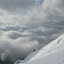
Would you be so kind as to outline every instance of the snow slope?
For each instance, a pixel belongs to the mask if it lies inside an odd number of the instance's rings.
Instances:
[[[29,55],[28,58],[29,59],[31,60],[25,62],[24,63],[20,61],[21,62],[17,62],[14,64],[64,64],[64,34],[58,38],[47,45],[40,50],[36,52]]]

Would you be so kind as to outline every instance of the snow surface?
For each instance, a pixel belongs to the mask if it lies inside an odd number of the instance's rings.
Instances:
[[[21,59],[18,63],[18,61],[13,64],[64,64],[64,34],[58,38],[47,45],[40,50],[32,53],[24,60],[22,62]]]

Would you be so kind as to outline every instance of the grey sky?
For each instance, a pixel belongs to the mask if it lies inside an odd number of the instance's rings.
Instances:
[[[21,8],[28,8],[35,5],[35,0],[0,0],[0,8],[7,10],[13,10]]]

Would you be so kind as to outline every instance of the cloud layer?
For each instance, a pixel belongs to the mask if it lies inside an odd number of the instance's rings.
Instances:
[[[7,64],[9,60],[10,64],[11,63],[10,61],[14,62],[15,61],[18,59],[23,59],[36,48],[36,49],[40,48],[45,45],[52,41],[52,40],[57,38],[59,36],[64,33],[64,15],[63,10],[64,12],[64,0],[25,0],[27,1],[23,0],[2,0],[2,1],[0,0],[0,62],[3,64],[6,62]],[[27,54],[24,54],[25,53]]]
[[[6,37],[2,36],[0,40],[0,57],[1,61],[0,64],[1,62],[4,63],[15,62],[15,61],[19,59],[23,59],[30,53],[34,51],[34,49],[36,49],[37,48],[39,44],[38,41],[34,40],[31,40],[27,37],[22,38],[24,37],[22,37],[15,40],[10,39]],[[14,39],[14,38],[13,37],[13,39]],[[3,39],[3,40],[2,41],[2,39]],[[10,62],[8,62],[8,61],[9,61]]]

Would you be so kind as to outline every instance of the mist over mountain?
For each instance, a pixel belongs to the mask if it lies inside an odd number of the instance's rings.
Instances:
[[[25,58],[31,53],[40,49],[51,42],[51,41],[55,39],[64,33],[64,0],[25,0],[27,1],[23,0],[0,0],[0,63],[3,64],[10,64],[8,63],[12,64],[11,63],[13,64],[15,61],[24,59]]]

